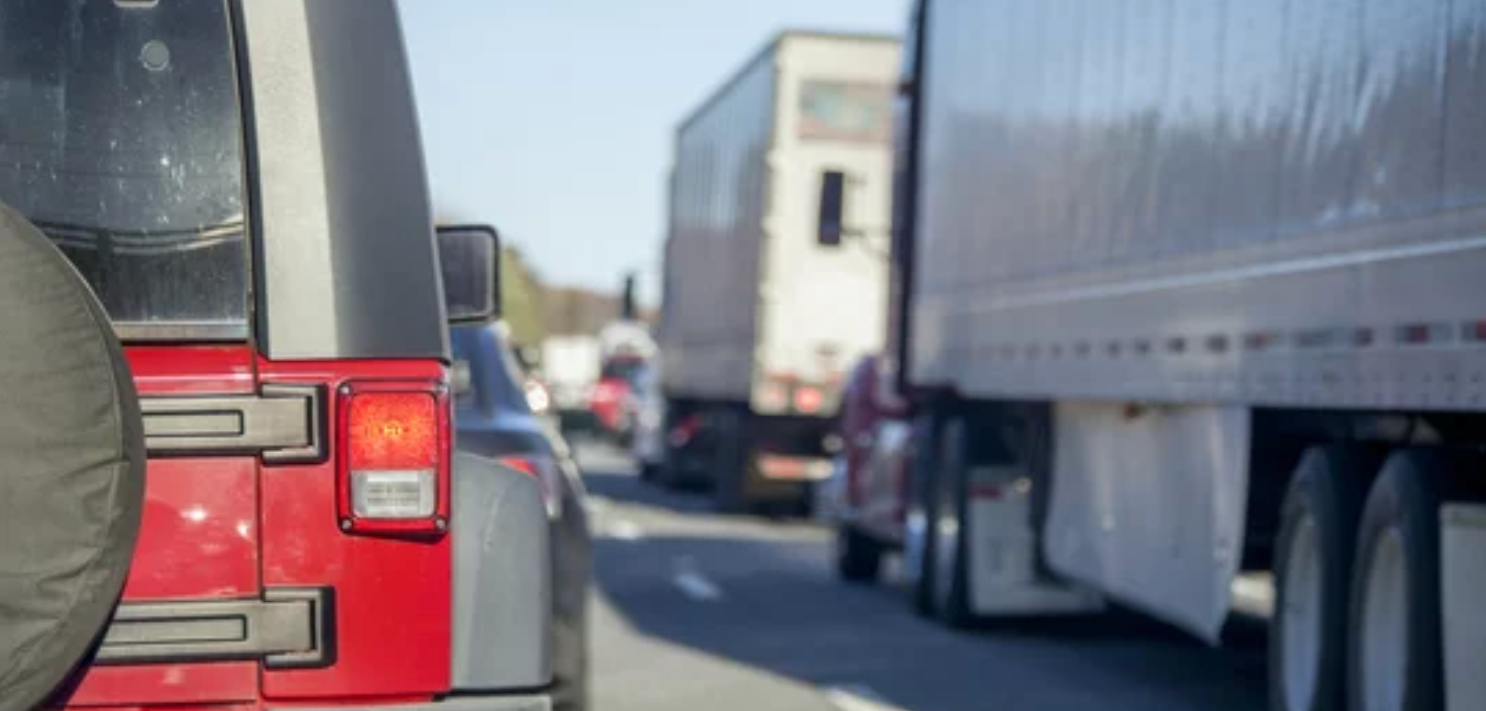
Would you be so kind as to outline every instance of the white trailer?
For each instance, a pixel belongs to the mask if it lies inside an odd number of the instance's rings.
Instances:
[[[892,351],[903,391],[914,399],[919,440],[908,550],[920,606],[951,621],[1115,600],[1217,641],[1239,571],[1272,569],[1277,603],[1270,636],[1273,709],[1486,709],[1486,604],[1486,416],[1486,3],[1439,0],[1185,3],[1160,0],[919,0],[901,91]],[[1034,585],[1072,589],[1075,597],[1027,595]]]
[[[717,455],[729,463],[713,469],[719,503],[729,509],[780,496],[802,501],[803,482],[829,472],[821,447],[845,372],[859,355],[882,347],[891,185],[891,99],[899,58],[898,41],[885,37],[786,32],[774,39],[681,124],[676,133],[660,344],[666,360],[663,386],[671,419],[703,414],[726,447]],[[857,223],[882,233],[847,242],[817,239],[816,182],[825,171],[840,189],[833,195]]]

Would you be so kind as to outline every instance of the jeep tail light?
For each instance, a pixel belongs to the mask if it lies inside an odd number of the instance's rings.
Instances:
[[[450,479],[450,414],[446,385],[430,381],[406,382],[378,381],[347,383],[339,388],[337,450],[340,454],[337,493],[339,526],[348,533],[428,535],[444,533],[448,528]]]

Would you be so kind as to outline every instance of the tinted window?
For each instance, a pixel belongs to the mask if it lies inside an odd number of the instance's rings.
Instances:
[[[111,316],[120,324],[191,324],[219,335],[246,336],[247,264],[243,221],[241,123],[227,13],[222,0],[171,1],[148,3],[107,0],[5,0],[0,5],[0,197],[36,222],[60,245],[94,287]]]
[[[813,80],[804,82],[800,89],[799,112],[799,136],[804,139],[885,142],[890,140],[892,87],[872,84]]]
[[[620,379],[633,386],[635,379],[644,367],[644,361],[628,359],[611,359],[603,364],[600,378],[605,379]]]

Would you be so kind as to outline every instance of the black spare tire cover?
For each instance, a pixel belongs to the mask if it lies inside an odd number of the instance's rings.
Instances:
[[[144,496],[145,448],[138,399],[120,346],[99,303],[80,275],[48,239],[14,210],[0,204],[0,711],[29,711],[45,701],[94,647],[118,600],[137,542]]]

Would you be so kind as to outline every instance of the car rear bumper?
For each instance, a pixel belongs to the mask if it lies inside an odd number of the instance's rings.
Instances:
[[[306,707],[299,706],[287,707],[266,706],[264,711],[550,711],[552,707],[550,696],[545,694],[473,696],[463,696],[425,703],[382,705]]]

